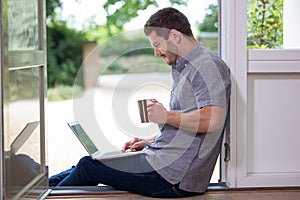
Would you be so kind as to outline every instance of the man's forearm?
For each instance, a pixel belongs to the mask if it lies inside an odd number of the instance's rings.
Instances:
[[[212,132],[217,130],[221,127],[223,123],[224,109],[220,107],[216,106],[208,106],[201,109],[194,110],[186,113],[167,111],[166,122],[166,123],[179,128],[187,130],[193,132],[203,133],[204,132]]]

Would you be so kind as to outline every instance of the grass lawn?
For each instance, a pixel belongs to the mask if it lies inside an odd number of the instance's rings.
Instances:
[[[48,88],[47,94],[48,100],[49,102],[54,101],[59,101],[71,99],[73,96],[73,86],[65,86],[61,85],[54,88]]]

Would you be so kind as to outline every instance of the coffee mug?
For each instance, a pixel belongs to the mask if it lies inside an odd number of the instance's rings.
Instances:
[[[148,116],[147,108],[149,104],[150,106],[151,102],[151,99],[141,99],[143,100],[139,100],[137,101],[138,105],[139,112],[140,116],[141,122],[144,123],[150,122]]]

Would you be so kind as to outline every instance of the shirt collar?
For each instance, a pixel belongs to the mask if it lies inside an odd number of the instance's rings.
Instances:
[[[188,62],[184,57],[179,57],[176,61],[176,63],[172,65],[172,69],[178,71],[179,73],[182,72],[182,71],[185,67]]]
[[[188,63],[194,59],[194,58],[200,56],[198,55],[203,53],[203,45],[199,42],[198,44],[194,46],[191,50],[184,55],[180,57],[176,60],[176,63],[172,65],[172,69],[173,69],[179,72],[183,72],[182,71]]]

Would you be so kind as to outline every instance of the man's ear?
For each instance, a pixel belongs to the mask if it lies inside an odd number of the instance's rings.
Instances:
[[[175,29],[171,29],[170,34],[170,36],[175,43],[180,44],[180,43],[182,39],[182,34],[178,31]]]

